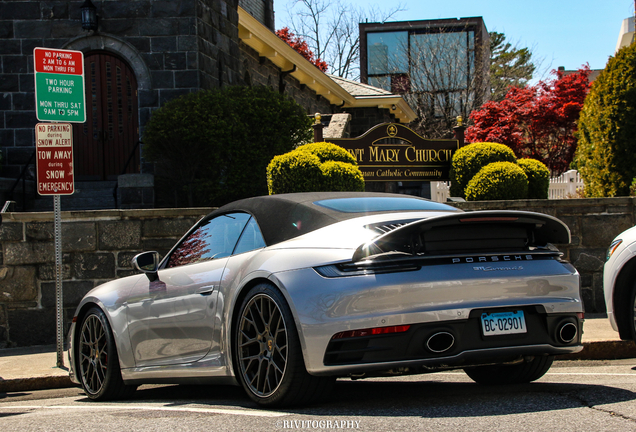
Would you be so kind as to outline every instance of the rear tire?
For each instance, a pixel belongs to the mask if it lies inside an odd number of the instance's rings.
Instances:
[[[88,398],[98,401],[110,400],[127,398],[136,390],[136,386],[125,385],[122,378],[115,341],[108,321],[102,309],[95,307],[89,310],[84,317],[79,327],[80,331],[77,343],[78,350],[77,357],[78,371],[82,387]]]
[[[233,355],[238,379],[250,398],[261,406],[276,407],[307,404],[318,400],[329,394],[335,382],[335,377],[318,377],[310,375],[305,367],[299,339],[292,313],[281,293],[271,285],[263,283],[251,288],[240,307],[233,338]]]
[[[480,384],[489,385],[512,384],[528,383],[536,380],[542,377],[550,368],[554,360],[554,356],[537,356],[531,360],[519,364],[509,365],[492,365],[469,368],[464,369],[465,372],[471,379]]]

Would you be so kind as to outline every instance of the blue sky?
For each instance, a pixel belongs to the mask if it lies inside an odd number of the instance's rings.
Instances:
[[[397,14],[394,21],[482,16],[488,30],[504,33],[509,41],[517,43],[519,47],[530,47],[535,57],[543,60],[541,65],[543,74],[562,65],[569,70],[578,68],[583,64],[588,63],[592,69],[603,69],[608,59],[614,52],[623,19],[634,15],[634,0],[432,0],[386,0],[379,2],[372,0],[342,0],[365,8],[374,4],[381,9],[387,10],[397,4],[402,4],[406,10]],[[274,8],[276,15],[276,29],[284,27],[289,20],[286,8],[294,0],[274,0]],[[537,76],[542,79],[548,76]]]

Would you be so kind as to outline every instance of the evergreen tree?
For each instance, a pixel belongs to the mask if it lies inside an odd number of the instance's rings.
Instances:
[[[578,146],[574,162],[585,183],[585,195],[591,197],[608,197],[629,195],[629,189],[636,174],[636,43],[622,49],[614,57],[610,58],[604,70],[595,81],[584,104],[579,121]]]
[[[519,48],[506,41],[506,34],[495,32],[490,32],[490,45],[491,57],[490,76],[491,100],[499,102],[504,99],[510,87],[524,87],[532,78],[536,67],[532,61],[532,52],[527,48]]]

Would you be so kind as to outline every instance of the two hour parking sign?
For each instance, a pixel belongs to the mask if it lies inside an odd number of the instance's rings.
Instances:
[[[86,120],[83,53],[79,51],[45,48],[34,48],[35,97],[36,101],[36,116],[39,121],[52,121],[84,123]]]

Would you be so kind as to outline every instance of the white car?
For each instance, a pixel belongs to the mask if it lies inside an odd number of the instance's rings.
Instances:
[[[608,317],[614,330],[618,331],[622,340],[636,340],[636,234],[636,227],[632,227],[618,235],[608,248],[603,277],[604,295],[607,308]]]

